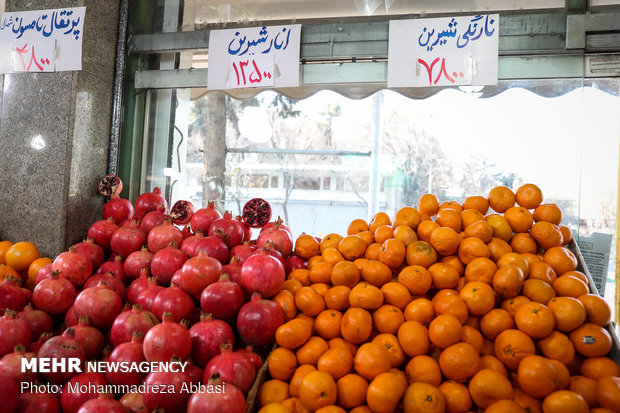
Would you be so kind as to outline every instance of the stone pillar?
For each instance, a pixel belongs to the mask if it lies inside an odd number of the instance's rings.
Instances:
[[[36,10],[86,6],[82,55],[82,70],[73,72],[41,73],[20,73],[4,75],[0,97],[0,140],[2,147],[0,182],[0,239],[14,242],[33,241],[45,256],[53,257],[85,237],[88,227],[100,217],[100,210],[104,200],[96,191],[97,182],[107,173],[117,26],[118,20],[119,0],[34,0],[26,2],[22,0],[5,0],[5,11]]]

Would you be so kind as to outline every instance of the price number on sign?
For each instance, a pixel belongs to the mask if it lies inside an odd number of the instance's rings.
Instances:
[[[250,56],[232,57],[227,84],[227,88],[262,87],[274,86],[274,65],[273,56],[269,55],[248,55]]]

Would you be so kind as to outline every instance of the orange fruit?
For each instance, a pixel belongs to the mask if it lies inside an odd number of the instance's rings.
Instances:
[[[524,277],[528,278],[529,274],[529,263],[521,254],[514,252],[510,252],[503,255],[498,259],[496,263],[498,267],[502,267],[508,265],[515,265],[519,267],[523,273]]]
[[[368,225],[365,220],[361,219],[354,219],[349,225],[347,231],[347,235],[353,235],[357,234],[361,232],[368,231],[369,229]]]
[[[18,272],[8,265],[0,264],[0,282],[4,281],[7,277],[11,277],[15,279],[18,283],[20,286],[22,282],[23,281],[21,276],[20,276]]]
[[[590,323],[585,323],[571,332],[569,336],[575,347],[575,350],[580,354],[587,357],[596,357],[605,356],[610,350],[612,345],[611,336],[604,328],[598,325]]]
[[[461,339],[462,341],[471,345],[475,348],[478,353],[482,352],[484,348],[484,339],[482,335],[479,330],[469,325],[464,325],[462,328],[462,334]]]
[[[520,388],[527,394],[533,397],[540,398],[544,397],[556,390],[556,369],[547,358],[536,355],[531,355],[522,359],[518,367],[517,378]]]
[[[488,212],[489,204],[487,199],[481,196],[470,196],[465,199],[462,205],[464,209],[473,209],[479,211],[483,216]]]
[[[419,199],[418,208],[417,208],[420,213],[430,216],[434,216],[439,208],[439,204],[437,199],[435,195],[431,194],[425,194]]]
[[[377,212],[371,219],[368,224],[368,229],[373,235],[377,228],[384,225],[391,226],[392,224],[390,217],[384,212]]]
[[[374,310],[380,307],[383,303],[383,296],[379,288],[367,282],[360,282],[353,288],[349,294],[349,302],[351,307],[360,307],[366,309]]]
[[[407,364],[405,368],[405,373],[408,383],[419,382],[423,382],[431,384],[434,386],[439,386],[442,381],[442,374],[441,369],[437,361],[428,355],[419,355],[412,358]]]
[[[375,286],[379,287],[392,280],[392,274],[391,269],[387,265],[382,262],[374,260],[370,260],[363,264],[362,268],[361,273],[362,278],[371,284]],[[404,246],[403,251],[404,253]]]
[[[611,320],[611,309],[605,300],[596,294],[585,294],[578,297],[578,299],[584,306],[587,316],[587,322],[603,326],[605,326],[609,324]]]
[[[343,237],[340,235],[335,233],[331,233],[322,238],[322,239],[319,245],[321,254],[327,248],[337,248],[339,243]]]
[[[529,209],[533,209],[537,207],[541,203],[543,198],[542,193],[539,187],[533,184],[527,183],[518,188],[515,194],[516,201],[519,206]]]
[[[421,221],[420,212],[412,207],[405,206],[399,209],[396,213],[394,218],[393,225],[395,228],[402,225],[406,225],[412,229],[415,230]]]
[[[559,296],[578,297],[589,293],[589,289],[587,284],[580,279],[569,275],[564,275],[559,277],[553,282],[552,286],[553,288]]]
[[[383,346],[387,351],[390,362],[391,368],[397,368],[401,366],[405,359],[405,355],[398,341],[398,338],[393,334],[387,333],[383,333],[375,336],[372,340],[373,343]]]
[[[492,280],[493,290],[502,298],[511,298],[517,296],[521,291],[524,281],[524,274],[520,267],[511,264],[507,264],[500,267],[494,275]]]
[[[481,239],[473,237],[469,237],[462,240],[459,245],[458,250],[458,255],[462,262],[466,265],[474,259],[480,257],[490,258],[490,250],[488,247]]]
[[[504,240],[496,237],[494,237],[487,243],[490,253],[490,257],[493,261],[497,262],[502,256],[513,251],[509,243]]]
[[[352,260],[358,258],[363,257],[365,251],[367,246],[366,242],[358,235],[348,235],[341,240],[338,246],[338,250],[346,260]]]
[[[343,261],[344,259],[342,255],[338,250],[337,247],[327,247],[321,252],[324,262],[329,264],[332,266],[339,262]]]
[[[502,399],[504,400],[499,400],[495,402],[485,409],[485,413],[528,413],[525,409],[513,400]]]
[[[306,341],[310,338],[312,331],[311,326],[302,320],[298,319],[293,319],[283,324],[276,329],[275,338],[279,346],[289,349],[294,349],[299,347],[306,343]]]
[[[27,272],[28,278],[31,282],[35,282],[39,270],[46,265],[52,263],[52,259],[48,257],[41,257],[34,260],[29,266]]]
[[[509,242],[512,236],[513,231],[508,221],[504,216],[497,214],[491,214],[486,217],[486,220],[493,230],[493,236],[501,239],[507,242]]]
[[[460,214],[461,220],[461,226],[463,230],[475,222],[485,221],[484,215],[475,209],[464,209]]]
[[[312,283],[310,279],[310,271],[307,269],[295,269],[289,273],[289,280],[295,280],[299,282],[304,286],[308,286]]]
[[[342,312],[335,310],[325,310],[320,313],[316,317],[314,326],[317,333],[324,339],[329,340],[340,336],[340,332],[342,317]]]
[[[488,243],[492,239],[494,235],[493,228],[486,220],[482,221],[477,221],[464,228],[464,237],[475,237],[480,238],[483,242]]]
[[[388,304],[385,304],[378,308],[373,314],[373,323],[376,330],[380,333],[388,333],[393,334],[397,332],[401,324],[405,321],[403,313],[399,308]]]
[[[613,410],[618,411],[618,407],[620,404],[620,377],[607,376],[598,380],[596,388],[596,400],[602,407]]]
[[[461,241],[460,235],[452,228],[445,226],[435,229],[432,233],[430,239],[430,243],[437,252],[442,255],[446,256],[455,254]]]
[[[515,324],[512,315],[507,311],[503,309],[492,309],[481,318],[480,323],[481,331],[489,340],[494,340],[498,334],[505,330],[514,328]]]
[[[552,311],[548,307],[543,304],[535,302],[530,302],[524,304],[517,308],[514,317],[517,328],[534,338],[541,338],[550,334],[553,330],[555,326],[555,318]]]
[[[331,309],[335,310],[342,311],[349,307],[349,296],[351,289],[348,287],[343,285],[339,285],[331,288],[325,292],[324,299],[325,305],[327,309]]]
[[[428,268],[428,272],[430,273],[432,281],[432,285],[437,289],[448,289],[456,287],[459,279],[459,275],[457,270],[453,266],[443,263],[439,262],[434,264],[433,264]]]
[[[348,374],[337,380],[338,396],[338,404],[343,407],[349,409],[362,405],[366,402],[366,391],[368,387],[368,383],[362,376],[355,374]]]
[[[428,220],[421,222],[416,231],[418,239],[421,241],[430,242],[430,236],[434,230],[440,227],[440,225],[434,221]]]
[[[535,254],[538,250],[538,246],[536,242],[529,233],[522,232],[514,234],[510,241],[510,245],[513,251],[519,253],[528,253]]]
[[[473,401],[479,407],[485,409],[497,401],[504,399],[511,399],[513,390],[509,380],[499,372],[489,369],[481,369],[473,376],[469,382],[468,388]]]
[[[450,255],[452,256],[447,256],[441,257],[440,263],[441,262],[447,264],[455,268],[460,276],[464,275],[465,269],[465,265],[461,262],[459,257],[456,255]]]
[[[494,343],[494,348],[495,356],[511,370],[515,371],[523,358],[529,355],[534,355],[536,351],[534,343],[530,337],[525,333],[519,330],[513,329],[503,331],[496,336]]]
[[[320,297],[324,297],[325,293],[331,288],[331,285],[327,283],[314,283],[309,286],[320,295],[322,296]]]
[[[533,223],[533,216],[531,212],[527,209],[522,207],[509,207],[504,213],[504,218],[508,221],[514,233],[526,233],[531,227]]]
[[[356,308],[349,308],[343,315],[341,323],[341,336],[347,341],[354,344],[358,344],[366,341],[370,337],[372,330],[372,317],[370,313],[364,309],[354,307]]]
[[[376,343],[368,342],[361,345],[358,349],[353,362],[353,367],[356,372],[367,380],[372,380],[379,374],[389,371],[391,367],[390,361],[386,348]]]
[[[331,284],[335,286],[339,285],[343,285],[351,288],[356,285],[360,278],[360,272],[356,265],[349,261],[341,261],[336,263],[331,270],[330,277]]]
[[[473,376],[479,370],[479,356],[478,351],[470,344],[461,342],[452,345],[444,349],[439,358],[439,365],[444,377],[451,380],[460,381],[464,381]]]
[[[304,314],[312,317],[317,315],[325,309],[325,302],[323,298],[320,294],[310,287],[303,287],[295,293],[295,304],[298,309]]]
[[[464,286],[459,293],[465,302],[469,310],[469,313],[473,315],[482,315],[488,312],[494,307],[495,299],[495,295],[493,289],[486,283],[474,281],[466,284]]]
[[[295,243],[295,249],[294,247],[295,254],[299,256],[304,259],[309,259],[319,254],[320,248],[318,241],[312,236],[307,234],[301,234],[297,239]]]
[[[497,265],[493,261],[488,258],[484,257],[480,257],[472,259],[466,266],[464,274],[467,282],[476,281],[480,281],[489,284],[492,282],[494,275],[497,270]]]
[[[550,265],[558,276],[560,276],[570,271],[575,271],[577,267],[577,260],[575,256],[568,248],[562,246],[558,246],[547,249],[544,254],[543,258],[544,262]]]
[[[326,350],[318,359],[317,366],[318,371],[327,372],[336,380],[351,372],[353,367],[353,357],[347,349],[337,347]]]
[[[572,297],[553,297],[547,304],[548,308],[552,311],[555,319],[555,328],[560,331],[565,332],[571,331],[583,324],[586,319],[586,313],[585,308],[581,302],[577,299]]]
[[[516,308],[517,308],[522,304],[526,302],[530,302],[532,300],[522,295],[520,295],[513,298],[504,300],[502,301],[501,308],[507,310],[514,318],[514,313],[516,312]]]
[[[394,238],[402,243],[405,247],[412,243],[412,242],[417,241],[417,235],[415,231],[408,226],[404,225],[399,225],[394,230]]]
[[[543,355],[548,358],[558,360],[565,364],[571,363],[575,357],[574,346],[569,337],[558,331],[554,331],[547,336],[538,340],[537,343],[540,350]]]
[[[513,400],[522,407],[529,413],[542,413],[542,403],[540,399],[534,398],[528,395],[519,388],[515,388],[513,392]]]
[[[578,394],[582,396],[588,405],[592,407],[597,405],[596,396],[596,388],[597,380],[588,377],[580,376],[572,376],[570,379],[570,383],[568,389],[569,390]]]
[[[428,242],[422,241],[415,241],[406,247],[406,260],[408,265],[419,265],[423,267],[427,268],[431,265],[437,261],[437,254],[435,250]]]
[[[312,371],[305,375],[299,387],[299,397],[303,405],[307,408],[313,411],[317,410],[322,407],[330,405],[336,402],[337,398],[337,386],[332,376],[327,373],[319,371]]]
[[[563,240],[562,245],[567,245],[572,239],[573,241],[573,235],[571,230],[568,226],[564,225],[559,225],[559,228],[562,235]]]
[[[435,316],[434,307],[433,303],[429,300],[425,298],[418,298],[411,301],[406,307],[404,311],[404,317],[406,321],[416,321],[422,324],[427,325]]]
[[[289,409],[289,413],[310,413],[310,410],[304,407],[299,398],[295,397],[288,397],[290,398],[284,400],[280,403],[284,406]]]
[[[542,407],[544,413],[589,413],[590,411],[588,404],[582,396],[574,392],[567,390],[559,390],[550,394],[543,400]]]
[[[366,396],[366,400],[369,408],[378,413],[390,413],[394,411],[399,403],[406,389],[406,386],[396,374],[389,372],[379,373],[368,385]]]
[[[369,231],[364,231],[357,234],[355,235],[357,236],[363,240],[366,245],[367,246],[373,243],[374,241],[373,234]]]
[[[530,234],[536,241],[541,248],[545,250],[558,246],[562,246],[562,235],[559,229],[555,224],[545,221],[538,221],[532,226],[530,230]]]
[[[543,281],[551,285],[557,278],[556,274],[552,267],[548,264],[544,262],[537,262],[530,265],[530,270],[529,279],[538,279]]]
[[[26,271],[32,262],[41,257],[40,253],[36,246],[31,242],[17,242],[9,247],[6,251],[4,257],[7,265],[15,270],[19,272]]]
[[[537,279],[527,279],[523,284],[521,294],[526,297],[533,301],[541,303],[546,303],[552,298],[556,296],[556,293],[552,286],[544,281]]]
[[[304,364],[299,366],[295,371],[292,378],[290,379],[289,386],[289,392],[292,397],[299,397],[299,387],[303,379],[308,373],[313,371],[317,371],[316,367],[308,364]]]
[[[499,213],[503,213],[509,208],[514,206],[515,202],[515,194],[508,188],[504,186],[499,186],[492,188],[487,197],[490,206],[494,211]]]
[[[331,273],[333,265],[327,262],[328,261],[324,261],[314,265],[309,271],[309,278],[312,283],[326,283],[330,282],[331,278]]]
[[[541,204],[534,210],[533,217],[536,222],[545,221],[559,226],[563,218],[563,214],[561,210],[556,204],[551,203],[549,204]]]
[[[466,386],[451,380],[448,380],[441,383],[441,384],[438,388],[445,398],[445,409],[446,413],[463,413],[469,411],[472,407],[472,401]]]
[[[340,348],[345,350],[351,354],[352,359],[355,355],[357,351],[357,347],[356,345],[351,343],[340,337],[332,339],[328,341],[328,344],[330,349],[336,348]]]
[[[392,281],[383,285],[380,289],[383,295],[385,303],[393,305],[397,307],[403,311],[412,300],[411,294],[406,286],[399,282]]]
[[[321,255],[317,255],[312,257],[307,261],[306,269],[310,270],[313,266],[320,262],[324,262],[324,258]]]
[[[440,227],[447,227],[452,229],[457,232],[460,232],[462,228],[462,223],[460,213],[453,209],[444,208],[446,209],[440,209],[437,213],[435,221]]]
[[[14,244],[11,242],[6,240],[4,241],[0,241],[0,264],[6,265],[6,254],[7,250]]]
[[[374,237],[375,242],[381,244],[387,240],[390,239],[394,238],[394,231],[392,226],[388,225],[382,225],[377,228],[373,234],[373,239]]]
[[[284,315],[285,321],[293,320],[297,314],[297,309],[295,305],[295,301],[294,294],[288,290],[283,289],[271,299],[282,308]]]
[[[586,358],[581,365],[580,372],[584,376],[597,380],[606,376],[616,376],[620,377],[620,365],[610,358],[605,356],[603,357],[596,357]]]
[[[491,369],[497,371],[506,377],[508,377],[508,372],[506,368],[502,362],[496,357],[491,355],[484,355],[479,358],[480,369]]]
[[[294,352],[287,348],[282,347],[278,347],[271,352],[268,359],[268,369],[269,373],[272,378],[287,381],[292,378],[297,368],[297,360]]]
[[[430,347],[429,335],[426,327],[418,321],[411,320],[403,323],[400,327],[397,333],[398,340],[403,350],[408,356],[413,357],[427,353]]]
[[[298,363],[301,365],[305,364],[316,365],[321,355],[326,352],[329,348],[327,343],[324,339],[320,337],[313,336],[308,339],[308,341],[298,349],[295,354],[297,358]]]
[[[421,295],[428,292],[432,283],[432,277],[430,272],[424,266],[416,265],[409,265],[401,270],[398,276],[398,282],[406,287],[412,295]]]
[[[272,379],[264,382],[260,387],[257,398],[259,407],[262,407],[270,403],[279,403],[290,397],[289,396],[288,383],[284,381],[276,379]]]
[[[458,295],[446,295],[437,299],[433,304],[435,314],[439,315],[444,314],[452,314],[462,325],[466,322],[469,315],[469,311],[467,306],[464,300]]]
[[[413,382],[406,390],[403,399],[403,408],[405,413],[441,413],[445,412],[446,401],[443,395],[436,386],[422,382]]]
[[[438,212],[444,209],[450,209],[454,210],[459,213],[463,211],[463,207],[462,206],[459,202],[455,201],[446,201],[444,202],[443,202],[439,205]]]
[[[430,341],[436,346],[443,349],[460,341],[462,336],[462,326],[456,317],[449,314],[442,314],[435,317],[429,324],[428,333]]]

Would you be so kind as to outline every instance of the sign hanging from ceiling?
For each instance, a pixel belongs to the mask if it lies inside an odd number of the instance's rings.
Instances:
[[[209,61],[207,79],[208,89],[214,90],[259,87],[292,87],[299,86],[299,65],[301,25],[287,25],[285,26],[265,26],[261,27],[218,30],[211,31],[209,41]]]
[[[420,87],[470,85],[472,86],[497,84],[498,72],[499,14],[450,17],[424,19],[394,20],[389,22],[388,79],[388,87]]]
[[[85,7],[15,12],[6,12],[0,15],[0,73],[25,72],[47,72],[81,70],[82,66],[82,43],[85,11]]]

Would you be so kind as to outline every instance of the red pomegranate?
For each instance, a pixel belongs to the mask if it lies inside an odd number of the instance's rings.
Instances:
[[[209,378],[218,373],[224,382],[232,384],[236,386],[245,394],[250,390],[256,374],[255,368],[245,355],[233,352],[231,344],[224,344],[221,348],[221,353],[210,360],[205,367],[203,381],[208,382]]]
[[[150,271],[151,262],[154,254],[149,251],[147,247],[142,247],[141,251],[134,251],[125,259],[124,264],[124,272],[127,277],[131,279],[137,279],[140,275],[140,271],[144,268],[148,268]]]
[[[110,330],[110,341],[113,346],[116,347],[123,343],[131,341],[134,334],[139,333],[143,336],[154,326],[159,323],[159,321],[154,314],[143,309],[138,305],[133,305],[130,310],[124,311],[119,314],[114,321]]]
[[[190,225],[193,232],[196,233],[200,231],[204,233],[208,233],[209,228],[213,221],[222,217],[222,216],[215,208],[215,203],[210,201],[207,206],[207,207],[199,209],[195,212],[190,220]]]
[[[21,311],[29,300],[28,296],[22,288],[20,287],[17,279],[9,275],[0,284],[0,315],[6,309],[17,311]]]
[[[124,268],[123,256],[118,255],[113,255],[109,260],[102,263],[97,269],[95,273],[98,274],[105,274],[111,272],[115,275],[114,276],[124,283],[126,279]]]
[[[0,376],[0,399],[3,405],[3,410],[10,412],[15,412],[18,407],[19,402],[20,386],[18,382],[10,377]]]
[[[236,258],[239,260],[239,265],[241,265],[257,250],[255,246],[251,245],[251,244],[248,240],[242,244],[234,247],[230,250],[229,255],[229,260],[231,263],[233,259]]]
[[[261,254],[263,250],[267,251],[269,255],[277,259],[281,262],[282,266],[286,265],[285,264],[285,261],[281,253],[275,248],[271,242],[267,242],[263,248],[259,249],[258,249],[251,255],[257,255]]]
[[[100,355],[105,343],[105,338],[101,331],[91,325],[90,319],[87,317],[80,317],[77,325],[73,326],[74,334],[74,339],[79,343],[80,343],[84,351],[85,360],[95,360]]]
[[[173,243],[177,246],[181,245],[183,241],[183,236],[180,230],[172,224],[168,217],[164,222],[164,223],[155,227],[149,232],[147,241],[149,250],[154,253],[155,253],[169,246]]]
[[[141,333],[135,333],[130,342],[125,342],[115,347],[111,353],[109,358],[109,362],[122,364],[123,363],[130,365],[133,363],[136,365],[146,360],[143,353],[143,337]],[[106,371],[106,377],[109,382],[117,385],[121,384],[130,386],[134,385],[138,386],[147,375],[138,371],[123,372],[119,371]]]
[[[203,369],[192,362],[191,359],[188,359],[188,363],[185,368],[186,373],[187,373],[190,378],[191,383],[198,384],[202,383],[203,375]]]
[[[78,411],[78,413],[126,413],[126,410],[120,402],[115,400],[111,394],[101,394],[96,398],[90,399],[83,404]]]
[[[134,302],[129,301],[133,304],[137,304],[141,306],[146,310],[153,312],[153,304],[156,297],[159,292],[165,288],[158,284],[156,277],[149,277],[147,281],[147,286],[141,290]],[[137,282],[138,280],[134,281]]]
[[[169,313],[164,313],[162,323],[156,325],[149,330],[145,336],[143,346],[145,358],[150,362],[157,361],[169,362],[174,355],[184,360],[191,354],[192,342],[190,334],[187,328],[173,321],[173,316]]]
[[[243,229],[244,229],[244,242],[249,241],[251,240],[252,232],[251,228],[246,224],[243,221],[243,217],[241,216],[237,216],[236,215],[235,220],[241,224]]]
[[[217,281],[222,271],[222,266],[219,261],[206,255],[205,253],[199,253],[197,256],[189,259],[184,263],[181,269],[181,281],[183,288],[191,294],[195,298],[199,300],[205,287]]]
[[[102,247],[96,244],[92,238],[87,238],[82,242],[74,245],[77,251],[87,256],[91,261],[91,265],[93,269],[97,268],[104,261],[105,257],[104,251]]]
[[[19,382],[33,382],[39,380],[39,374],[31,370],[33,369],[22,369],[21,362],[22,364],[22,359],[31,360],[36,357],[36,353],[32,352],[27,352],[25,345],[19,344],[14,347],[14,351],[3,356],[0,360],[0,376],[6,376],[16,380]]]
[[[255,291],[260,292],[262,296],[268,298],[272,297],[279,292],[285,280],[285,271],[280,261],[268,254],[268,251],[264,250],[260,254],[254,255],[247,259],[243,265],[241,271],[241,285],[246,291],[251,292]]]
[[[61,413],[61,409],[59,396],[53,393],[34,391],[25,391],[19,395],[19,405],[16,411],[18,413],[39,413],[43,412],[48,413]]]
[[[261,228],[260,232],[262,232],[271,228],[276,225],[280,225],[280,229],[282,229],[288,232],[292,235],[292,233],[291,229],[287,225],[283,223],[283,221],[279,215],[278,218],[274,221],[268,223],[262,228]]]
[[[125,409],[127,413],[144,413],[148,412],[148,409],[144,403],[143,398],[141,393],[134,393],[130,392],[123,395],[119,400]]]
[[[182,288],[183,288],[181,276],[182,272],[182,269],[180,269],[174,272],[172,279],[171,277],[171,284],[173,283],[177,285]]]
[[[153,311],[156,316],[161,319],[164,313],[171,313],[173,321],[178,322],[183,319],[190,319],[195,310],[195,305],[194,301],[190,295],[176,284],[172,284],[170,287],[162,289],[157,295],[153,303]]]
[[[42,280],[47,279],[51,278],[52,270],[52,264],[50,263],[42,267],[37,273],[36,279],[35,281],[35,285],[38,285]]]
[[[258,249],[265,246],[267,242],[271,242],[276,249],[281,253],[284,258],[287,258],[293,250],[293,241],[291,233],[280,227],[283,225],[277,223],[270,228],[262,230],[257,239],[256,245]]]
[[[113,218],[108,218],[107,220],[103,220],[97,221],[91,225],[87,233],[87,237],[93,239],[95,243],[103,248],[105,252],[110,252],[110,242],[112,235],[118,228]],[[122,221],[118,221],[119,223]]]
[[[76,325],[79,321],[79,317],[76,312],[73,304],[67,311],[65,314],[64,321],[66,327],[70,327]]]
[[[254,347],[250,345],[248,345],[244,348],[239,348],[234,351],[244,354],[253,365],[254,366],[256,371],[258,372],[258,370],[262,367],[263,363],[262,359],[259,355],[254,352]]]
[[[113,174],[108,174],[99,182],[98,187],[98,192],[102,195],[107,197],[111,197],[112,195],[119,196],[123,188],[123,184],[121,179],[117,176]]]
[[[246,410],[246,403],[245,396],[241,390],[232,384],[226,383],[225,385],[226,391],[217,391],[224,388],[223,379],[216,373],[214,376],[210,377],[206,385],[207,391],[200,391],[193,394],[189,400],[187,407],[187,413],[218,413],[222,412],[237,413],[244,413]],[[212,391],[208,392],[209,388]]]
[[[68,328],[62,335],[52,337],[45,342],[38,351],[37,356],[39,358],[70,359],[79,359],[79,369],[82,369],[85,359],[83,348],[79,342],[75,340],[75,333],[73,328]],[[78,372],[68,368],[61,371],[40,372],[43,378],[51,382],[58,383],[62,383],[75,376]]]
[[[145,380],[146,388],[146,392],[142,394],[144,402],[149,411],[155,411],[158,407],[167,413],[184,413],[191,393],[183,390],[191,381],[188,375],[184,372],[150,372]],[[168,394],[159,391],[154,391],[158,388],[172,389]]]
[[[142,219],[148,212],[157,210],[158,205],[164,205],[164,213],[167,209],[167,203],[165,199],[161,196],[161,188],[155,187],[151,193],[144,193],[138,196],[135,203],[135,214],[138,219]]]
[[[26,347],[27,351],[37,354],[40,349],[45,342],[50,338],[54,336],[52,332],[45,332],[47,333],[42,333],[37,341],[32,342],[32,340]]]
[[[166,215],[166,207],[162,204],[157,205],[155,210],[149,212],[142,217],[140,225],[140,229],[147,234],[151,231],[150,230],[159,225],[163,224],[168,215]]]
[[[231,211],[226,211],[223,217],[214,221],[211,225],[208,232],[208,236],[216,237],[222,239],[229,248],[242,244],[244,240],[245,230],[243,224],[234,219],[233,219]]]
[[[75,247],[70,247],[68,252],[64,252],[57,256],[52,263],[52,271],[59,273],[61,278],[67,279],[76,287],[82,286],[87,279],[92,275],[93,271],[91,260],[86,256],[78,252]]]
[[[103,274],[96,274],[92,276],[88,279],[84,285],[83,289],[91,288],[95,287],[101,283],[106,287],[117,293],[123,301],[125,294],[125,286],[122,281],[115,277],[114,273],[110,271],[110,272]]]
[[[194,206],[190,201],[180,200],[175,202],[175,203],[171,209],[170,214],[173,223],[177,225],[185,225],[189,223],[194,213]]]
[[[240,285],[241,275],[241,265],[239,257],[233,256],[228,264],[222,266],[222,274],[228,274],[229,279],[234,282]]]
[[[128,257],[132,252],[140,250],[147,241],[147,236],[139,227],[138,221],[133,219],[128,226],[121,226],[115,231],[111,238],[110,245],[113,252],[119,255],[124,259]]]
[[[200,230],[197,233],[188,237],[184,239],[180,249],[190,258],[196,256],[195,251],[196,245],[200,240],[204,238],[203,234]]]
[[[134,210],[133,206],[129,200],[113,195],[108,199],[110,200],[103,205],[101,213],[104,220],[111,218],[117,223],[132,219],[134,215]]]
[[[227,245],[220,238],[208,236],[203,238],[196,244],[195,251],[195,256],[197,256],[203,251],[207,256],[212,257],[218,260],[221,264],[225,264],[228,258],[229,251]]]
[[[192,343],[192,358],[196,364],[204,367],[210,359],[219,354],[222,344],[234,342],[234,332],[229,324],[221,320],[213,319],[212,315],[203,313],[199,322],[193,325],[189,331]]]
[[[133,304],[137,302],[137,298],[142,291],[149,286],[148,280],[150,277],[150,272],[148,268],[143,268],[140,272],[140,276],[133,281],[132,281],[127,290],[127,298],[128,302]]]
[[[178,248],[176,242],[171,242],[168,247],[158,250],[153,256],[150,269],[153,276],[157,278],[160,283],[166,285],[170,285],[171,279],[175,272],[181,268],[188,258],[186,254]]]
[[[15,346],[19,344],[26,345],[30,342],[30,330],[28,324],[22,319],[18,317],[15,311],[7,309],[2,317],[0,317],[0,357],[1,357],[12,352]]]
[[[284,266],[285,268],[285,272],[287,275],[291,272],[296,269],[306,269],[307,267],[307,261],[300,257],[295,255],[292,255],[287,258],[286,258]]]
[[[275,340],[275,332],[278,327],[284,323],[284,317],[282,309],[274,301],[262,299],[260,293],[254,293],[250,302],[246,303],[240,310],[236,322],[238,332],[245,343],[252,345],[256,347],[272,344]]]
[[[185,224],[187,225],[184,225],[181,231],[183,236],[183,240],[193,235],[194,235],[191,230],[191,228],[189,224]]]
[[[35,310],[31,304],[27,304],[24,309],[17,315],[28,324],[31,335],[31,340],[37,340],[42,333],[52,331],[53,326],[51,317],[45,311],[39,310]]]
[[[106,287],[104,283],[101,283],[95,287],[86,289],[79,293],[74,302],[75,312],[78,317],[86,316],[90,319],[93,326],[104,329],[109,328],[112,324],[117,315],[121,312],[122,306],[122,301],[118,294],[112,290]]]
[[[245,302],[243,289],[237,283],[230,280],[229,275],[225,273],[220,276],[218,281],[207,286],[203,291],[201,295],[201,307],[203,312],[212,314],[216,318],[229,322],[233,322],[236,318],[238,312]]]
[[[60,398],[62,409],[64,413],[77,413],[81,406],[89,400],[98,397],[98,393],[96,392],[97,386],[105,386],[109,384],[105,377],[102,373],[97,373],[85,372],[72,377],[63,387]]]
[[[262,198],[255,198],[250,200],[244,205],[242,213],[243,220],[250,228],[259,228],[265,226],[270,220],[272,212],[270,204]]]

